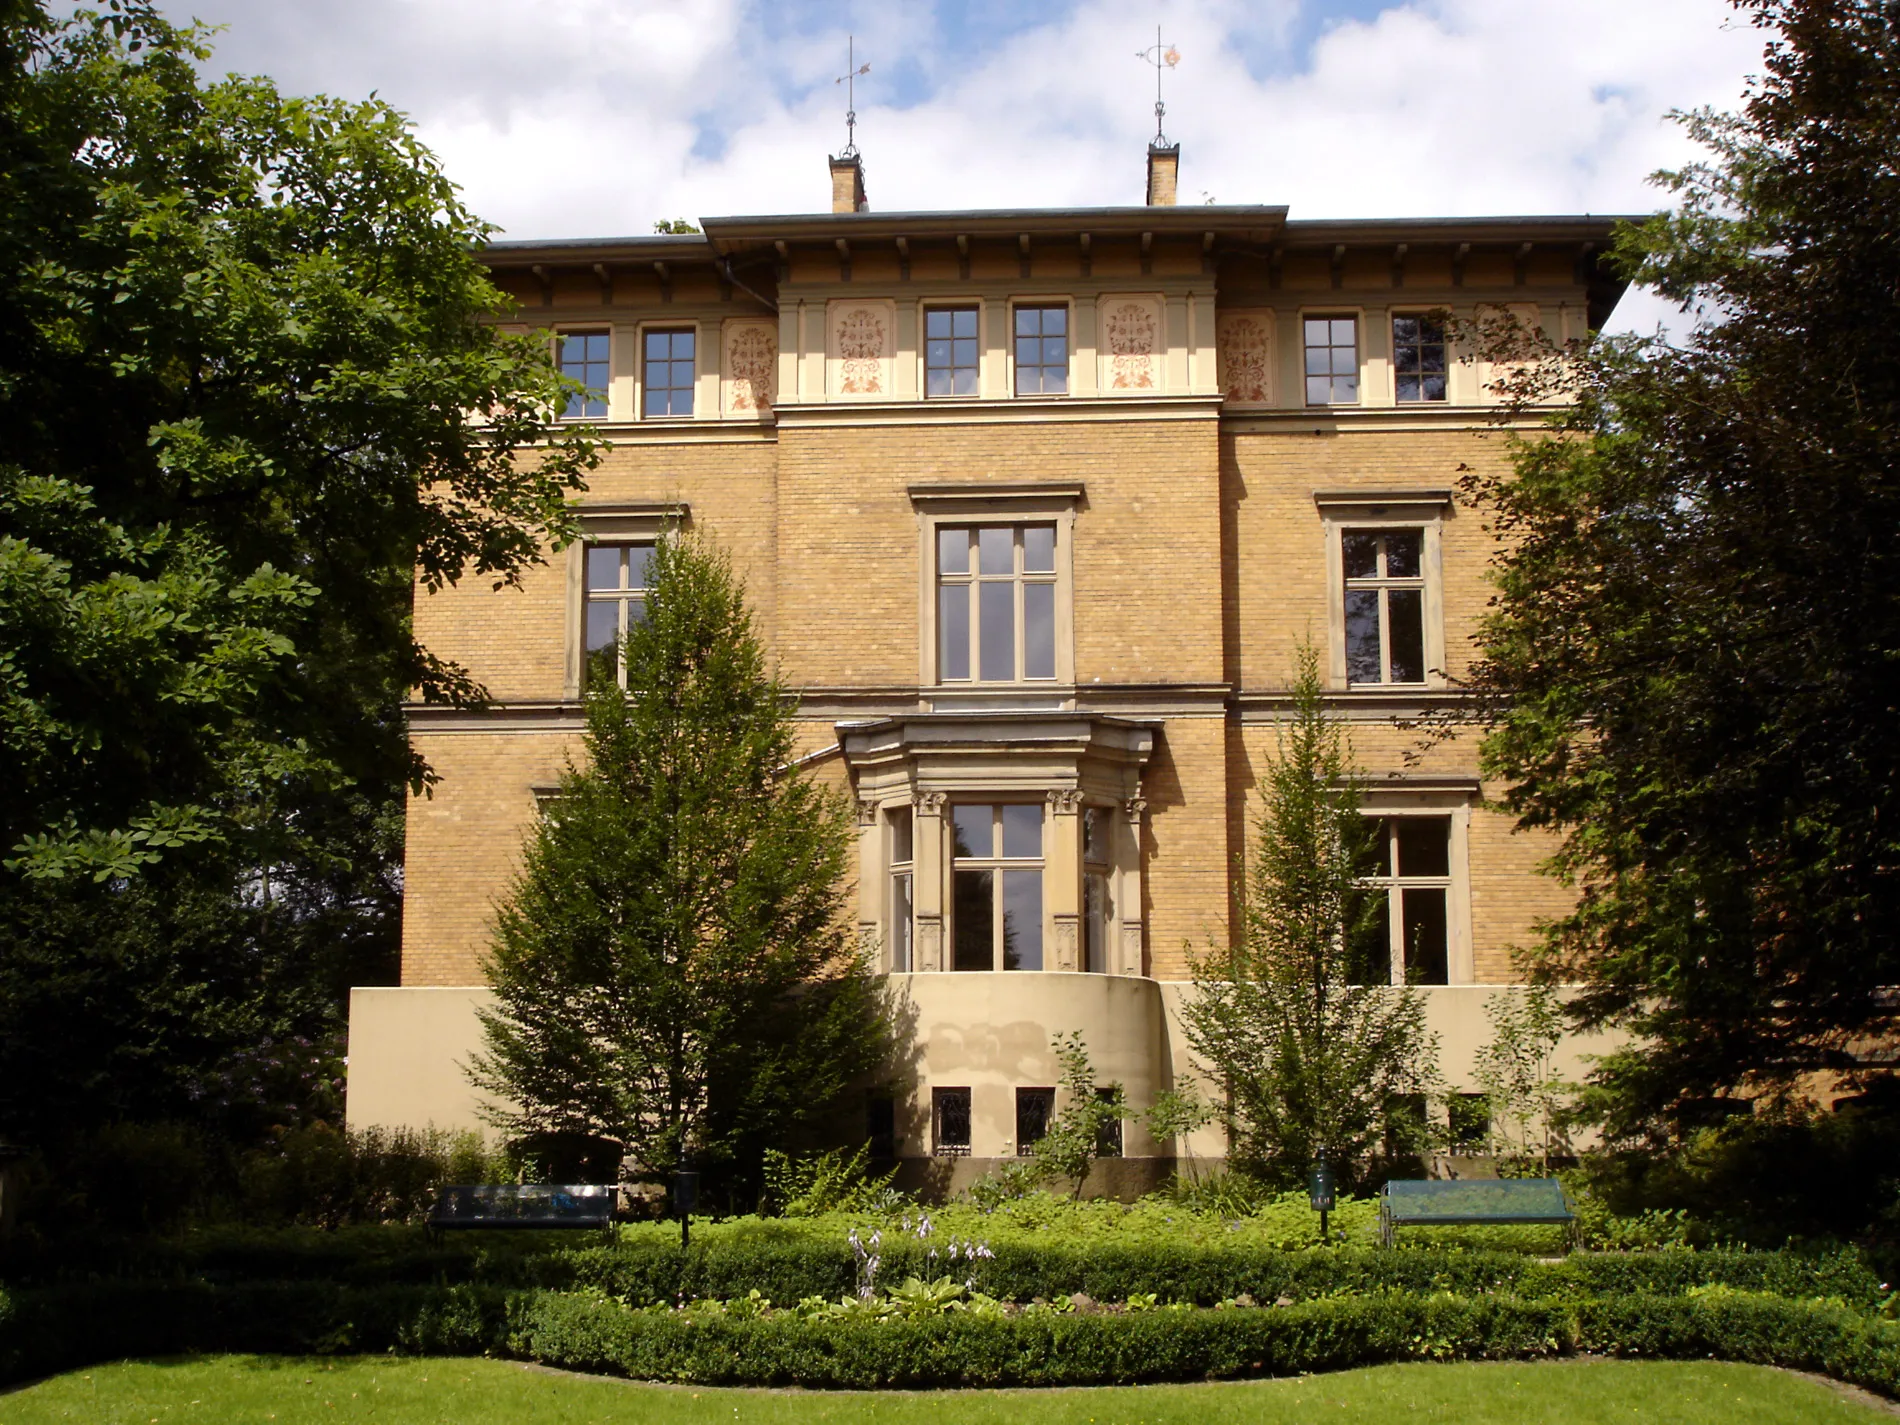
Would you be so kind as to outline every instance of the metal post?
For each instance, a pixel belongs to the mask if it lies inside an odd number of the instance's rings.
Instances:
[[[680,1217],[682,1237],[682,1255],[686,1253],[690,1240],[690,1217],[696,1202],[699,1174],[695,1171],[682,1169],[675,1172],[673,1180],[673,1204]]]

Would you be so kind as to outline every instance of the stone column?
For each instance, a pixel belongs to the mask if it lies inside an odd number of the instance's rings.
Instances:
[[[1045,969],[1072,972],[1080,969],[1080,915],[1082,908],[1082,793],[1076,789],[1049,791],[1046,798],[1050,822],[1044,880],[1052,931],[1050,953],[1045,962]]]
[[[913,880],[912,887],[915,934],[912,963],[918,971],[944,971],[944,892],[945,888],[943,814],[947,796],[939,791],[916,794],[913,803]]]
[[[861,799],[855,804],[859,841],[859,908],[858,925],[861,944],[879,943],[877,967],[887,971],[890,967],[889,939],[880,935],[885,917],[883,895],[887,887],[886,838],[880,835],[880,808],[877,802]]]
[[[1113,973],[1138,977],[1144,973],[1144,924],[1142,918],[1142,824],[1147,805],[1145,798],[1137,795],[1122,802],[1126,826],[1116,839],[1115,858],[1118,886],[1116,902],[1119,913],[1119,941]]]

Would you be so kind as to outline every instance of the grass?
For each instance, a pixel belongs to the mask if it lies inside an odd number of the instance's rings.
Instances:
[[[59,1377],[0,1396],[0,1425],[43,1425],[79,1421],[92,1425],[309,1425],[359,1421],[395,1425],[723,1425],[739,1420],[764,1425],[871,1425],[1006,1425],[1313,1425],[1313,1421],[1442,1421],[1465,1425],[1619,1425],[1654,1420],[1676,1425],[1868,1425],[1889,1420],[1887,1413],[1811,1380],[1760,1367],[1710,1362],[1658,1363],[1605,1360],[1390,1366],[1279,1381],[1107,1389],[835,1394],[656,1386],[551,1374],[491,1360],[384,1358],[305,1359],[229,1356],[117,1363]]]

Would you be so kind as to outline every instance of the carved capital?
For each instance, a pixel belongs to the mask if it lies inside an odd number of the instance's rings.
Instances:
[[[1131,825],[1139,826],[1148,806],[1147,799],[1137,796],[1124,800],[1123,809],[1126,816]]]
[[[1051,790],[1045,795],[1052,815],[1071,816],[1078,814],[1083,807],[1083,792],[1072,789]]]
[[[1119,974],[1139,977],[1143,972],[1143,925],[1138,921],[1124,921],[1121,927],[1121,946],[1120,963],[1116,968]]]
[[[941,792],[924,792],[916,795],[913,799],[913,806],[917,815],[930,817],[941,817],[948,794]]]
[[[856,803],[856,816],[857,824],[861,827],[872,827],[877,823],[880,807],[879,803],[873,801],[860,799]]]

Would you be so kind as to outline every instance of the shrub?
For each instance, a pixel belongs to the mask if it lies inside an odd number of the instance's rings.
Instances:
[[[427,1213],[437,1187],[446,1182],[492,1182],[508,1180],[508,1165],[501,1153],[488,1151],[479,1134],[407,1129],[337,1130],[322,1125],[289,1130],[270,1148],[248,1154],[239,1169],[240,1199],[245,1215],[252,1220],[298,1223],[330,1228],[359,1223],[417,1222]]]

